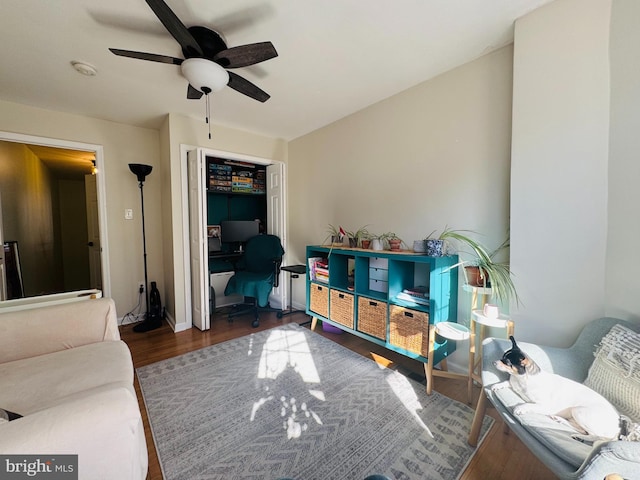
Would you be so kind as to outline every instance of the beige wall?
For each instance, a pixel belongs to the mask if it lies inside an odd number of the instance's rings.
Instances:
[[[640,276],[635,274],[640,268],[640,251],[638,240],[640,236],[640,191],[638,184],[640,172],[640,57],[637,52],[640,41],[640,29],[638,23],[640,16],[640,3],[636,0],[614,0],[612,9],[610,50],[611,60],[611,93],[609,181],[608,232],[606,280],[606,314],[620,318],[640,320],[640,305],[637,298],[640,287]]]
[[[186,161],[182,155],[184,150],[199,147],[287,162],[287,144],[284,140],[273,139],[247,132],[212,125],[212,139],[208,139],[208,129],[203,119],[195,119],[171,113],[161,130],[163,150],[162,158],[164,175],[163,180],[163,238],[172,248],[167,250],[165,258],[165,279],[167,286],[167,307],[171,320],[177,331],[191,326],[191,314],[189,293],[185,287],[185,278],[189,279],[189,265],[185,255],[188,246],[184,236],[185,215],[184,192],[186,173]]]
[[[17,241],[22,269],[25,295],[32,296],[62,288],[62,284],[56,284],[55,279],[60,277],[53,272],[56,267],[54,252],[59,251],[55,245],[55,227],[54,196],[57,190],[53,186],[53,180],[48,169],[25,145],[0,141],[0,193],[2,221],[4,241]]]
[[[605,314],[605,279],[607,236],[609,119],[609,24],[611,4],[610,0],[557,0],[518,20],[515,26],[511,206],[511,264],[524,305],[514,316],[518,337],[554,345],[566,345],[572,341],[584,324]]]
[[[60,230],[62,258],[64,266],[64,291],[90,289],[89,266],[89,258],[87,252],[88,233],[87,224],[87,210],[84,180],[73,180],[63,179],[57,181],[60,210]]]
[[[293,200],[289,207],[289,239],[294,261],[304,261],[306,245],[321,243],[326,237],[327,224],[340,225],[350,231],[366,224],[371,232],[394,231],[409,244],[447,226],[456,229],[469,229],[480,233],[482,240],[491,246],[498,246],[506,235],[509,223],[509,192],[512,68],[512,47],[505,47],[291,142],[289,149],[289,195]],[[459,320],[468,323],[469,297],[461,291]],[[303,282],[296,282],[294,299],[298,304],[304,300]]]
[[[142,232],[140,210],[140,194],[135,176],[128,169],[128,163],[145,163],[154,166],[154,171],[148,176],[144,188],[149,280],[157,281],[161,292],[163,292],[163,248],[161,238],[161,186],[160,149],[159,134],[157,130],[146,129],[74,115],[50,111],[12,103],[0,101],[0,131],[86,143],[104,146],[104,171],[99,175],[105,175],[106,191],[107,230],[109,247],[111,282],[111,295],[115,300],[119,316],[127,312],[136,305],[138,296],[136,287],[139,281],[144,279],[143,266]],[[131,221],[124,219],[124,208],[133,208],[135,218]]]

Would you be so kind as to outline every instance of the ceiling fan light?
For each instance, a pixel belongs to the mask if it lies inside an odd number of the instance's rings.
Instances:
[[[223,67],[212,61],[202,58],[190,58],[183,61],[181,65],[181,70],[183,75],[194,88],[205,93],[205,89],[209,89],[209,91],[214,92],[222,90],[227,84],[229,80],[229,74]]]

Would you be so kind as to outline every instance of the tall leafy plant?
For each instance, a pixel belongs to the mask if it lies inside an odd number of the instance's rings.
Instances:
[[[511,238],[507,237],[500,246],[493,250],[490,250],[481,243],[476,240],[465,233],[470,231],[462,230],[453,230],[445,229],[439,238],[445,240],[453,240],[460,244],[465,246],[470,250],[469,254],[474,257],[472,260],[465,260],[458,263],[455,267],[476,266],[480,269],[480,276],[484,278],[486,283],[490,283],[492,294],[500,303],[507,305],[511,303],[520,304],[521,302],[516,289],[508,263],[496,261],[495,257],[502,251],[509,248]]]

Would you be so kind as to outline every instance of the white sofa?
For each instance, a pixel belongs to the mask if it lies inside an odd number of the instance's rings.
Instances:
[[[129,348],[120,340],[114,301],[108,298],[100,298],[53,306],[38,307],[20,311],[0,313],[0,408],[23,416],[0,424],[0,454],[45,455],[77,454],[79,479],[111,479],[115,480],[144,479],[147,475],[148,455],[142,420],[133,384],[133,365]]]

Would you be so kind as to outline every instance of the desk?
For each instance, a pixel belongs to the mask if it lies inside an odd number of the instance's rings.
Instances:
[[[292,290],[292,280],[295,278],[299,278],[300,275],[306,275],[306,265],[292,265],[290,266],[285,266],[281,267],[281,271],[289,272],[289,307],[288,311],[284,312],[279,312],[277,315],[278,318],[295,313],[300,312],[307,313],[303,310],[294,310],[292,304],[293,299]],[[310,322],[306,322],[301,325],[303,325]]]
[[[243,252],[212,252],[214,253],[209,253],[209,257],[210,259],[235,260],[239,259],[243,256]]]
[[[210,252],[208,256],[208,263],[209,273],[235,272],[238,263],[243,257],[243,253],[239,252]]]

